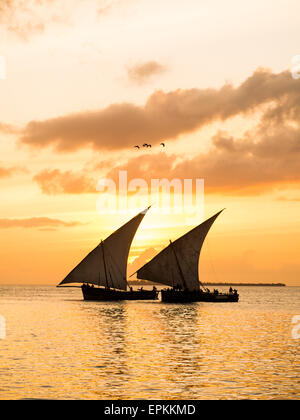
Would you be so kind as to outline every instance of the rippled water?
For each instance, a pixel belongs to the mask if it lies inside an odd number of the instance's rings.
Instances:
[[[251,287],[239,287],[240,303],[223,303],[163,304],[159,302],[125,302],[107,303],[82,301],[81,289],[58,289],[54,287],[20,286],[1,286],[0,291],[0,313],[6,319],[6,339],[0,339],[0,399],[40,398],[61,399],[267,399],[281,398],[298,399],[300,395],[299,364],[299,339],[292,338],[292,317],[300,314],[300,288],[292,287],[279,288]]]

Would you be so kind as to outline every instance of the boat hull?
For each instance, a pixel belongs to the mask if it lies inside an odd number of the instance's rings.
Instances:
[[[84,285],[81,287],[84,299],[84,300],[95,301],[110,301],[133,300],[154,300],[158,298],[158,292],[155,290],[141,290],[123,291],[119,290],[109,289],[94,287]]]
[[[158,298],[158,292],[155,290],[138,290],[136,291],[125,291],[124,294],[125,295],[124,300],[157,300]]]
[[[168,290],[161,290],[161,298],[162,302],[175,303],[201,302],[216,302],[214,303],[221,302],[238,302],[239,298],[238,293],[219,293],[217,294],[209,292],[204,292],[200,290],[195,291],[167,289]]]

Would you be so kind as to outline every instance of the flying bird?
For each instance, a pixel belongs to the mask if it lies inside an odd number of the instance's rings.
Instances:
[[[139,145],[135,145],[134,148],[136,148],[140,149],[140,146]]]
[[[148,147],[148,145],[149,144],[145,143],[144,142],[143,147]]]
[[[152,147],[151,144],[146,144],[148,145],[146,146],[151,148]]]
[[[161,146],[165,147],[165,143],[160,143]]]

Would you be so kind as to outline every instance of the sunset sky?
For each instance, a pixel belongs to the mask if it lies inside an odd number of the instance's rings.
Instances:
[[[104,196],[96,188],[99,179],[106,178],[116,181],[120,170],[128,170],[128,180],[142,179],[150,185],[152,179],[204,179],[204,219],[224,208],[208,236],[200,258],[200,277],[202,281],[237,282],[283,282],[289,285],[300,285],[300,123],[300,78],[295,77],[295,56],[300,55],[299,29],[300,0],[227,0],[62,0],[0,0],[0,64],[5,62],[5,71],[0,69],[0,174],[1,196],[0,232],[1,284],[57,284],[99,242],[149,204],[147,194],[141,195],[138,205],[121,214],[98,213]],[[186,214],[162,214],[153,206],[145,217],[131,247],[128,275],[168,244],[169,239],[175,239],[203,220],[190,220]],[[152,148],[143,148],[142,143],[151,143]]]

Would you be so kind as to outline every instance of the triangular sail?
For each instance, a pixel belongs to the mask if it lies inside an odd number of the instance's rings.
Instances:
[[[201,249],[206,236],[214,222],[222,210],[193,229],[175,241],[165,248],[151,260],[143,266],[137,272],[137,278],[151,281],[174,287],[178,285],[184,288],[190,290],[200,289],[200,285],[198,271],[198,266]]]
[[[95,248],[68,274],[63,281],[59,283],[59,286],[70,283],[88,283],[101,286],[126,290],[127,284],[127,264],[128,256],[131,244],[136,232],[148,209],[148,208],[133,218],[103,241]]]

